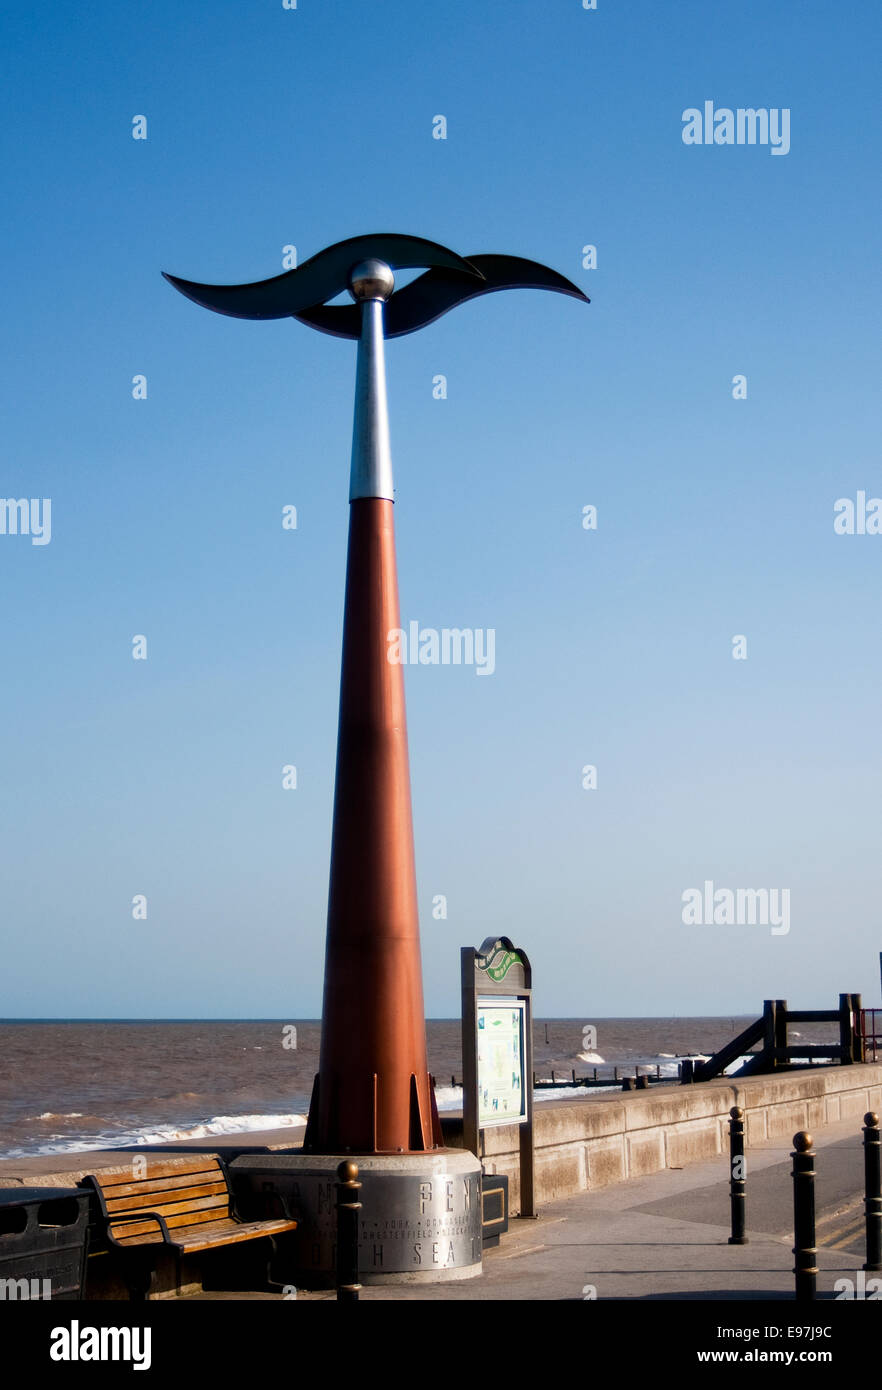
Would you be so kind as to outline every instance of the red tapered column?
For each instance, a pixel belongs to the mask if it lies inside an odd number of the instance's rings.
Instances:
[[[387,659],[389,631],[400,627],[392,500],[370,497],[351,501],[345,605],[341,689],[320,1063],[304,1147],[315,1153],[423,1152],[441,1142],[427,1067],[403,674],[402,666]]]

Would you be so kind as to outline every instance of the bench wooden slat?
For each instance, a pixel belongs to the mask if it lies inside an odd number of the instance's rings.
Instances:
[[[216,1173],[221,1171],[221,1165],[216,1155],[201,1154],[192,1158],[178,1159],[154,1159],[153,1155],[145,1156],[147,1163],[147,1168],[141,1181],[152,1181],[157,1178],[204,1173]],[[111,1187],[125,1184],[138,1183],[130,1163],[123,1169],[119,1168],[110,1170],[98,1169],[91,1175],[103,1191]]]
[[[143,1209],[165,1212],[166,1205],[179,1204],[213,1196],[220,1196],[225,1205],[228,1197],[227,1186],[223,1179],[200,1186],[168,1188],[157,1191],[151,1187],[142,1193],[110,1198],[105,1198],[108,1213],[115,1214],[125,1211]]]
[[[229,1202],[210,1198],[204,1200],[202,1205],[189,1205],[160,1207],[146,1206],[131,1213],[136,1219],[142,1210],[146,1212],[159,1212],[164,1218],[168,1229],[198,1224],[203,1221],[230,1216]],[[130,1230],[138,1230],[137,1220],[118,1222],[114,1214],[110,1214],[108,1220],[114,1235]],[[159,1225],[146,1214],[144,1219],[154,1225]]]
[[[246,1223],[223,1223],[223,1231],[216,1232],[210,1226],[192,1234],[185,1234],[181,1242],[185,1250],[208,1249],[220,1244],[237,1243],[264,1236],[277,1234],[296,1229],[297,1221],[280,1219],[273,1221],[261,1221]]]
[[[229,1203],[215,1204],[210,1207],[196,1211],[184,1211],[177,1214],[161,1212],[170,1231],[175,1231],[179,1228],[184,1229],[220,1219],[230,1219]],[[159,1223],[145,1215],[142,1223],[134,1220],[116,1224],[113,1217],[109,1217],[109,1229],[116,1238],[143,1232],[160,1231]],[[146,1207],[147,1211],[156,1209]]]
[[[226,1179],[216,1164],[213,1168],[192,1172],[186,1171],[170,1176],[155,1177],[152,1173],[139,1180],[132,1180],[130,1175],[122,1182],[101,1185],[105,1201],[109,1202],[125,1196],[156,1192],[216,1182],[226,1185]]]
[[[230,1218],[205,1224],[199,1228],[173,1232],[173,1243],[191,1252],[276,1234],[296,1229],[297,1222],[293,1220],[278,1220],[237,1223]],[[126,1234],[117,1237],[125,1247],[157,1243],[156,1236]],[[154,1223],[154,1233],[158,1230]]]

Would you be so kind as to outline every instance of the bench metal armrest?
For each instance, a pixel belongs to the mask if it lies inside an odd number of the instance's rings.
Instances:
[[[139,1222],[147,1220],[154,1220],[159,1222],[164,1241],[171,1245],[175,1245],[165,1219],[162,1214],[150,1211],[134,1211],[117,1215],[107,1213],[107,1238],[116,1245],[127,1250],[134,1247],[128,1246],[123,1246],[112,1233],[110,1227],[125,1222]]]
[[[283,1217],[288,1220],[294,1220],[295,1218],[292,1213],[290,1207],[287,1197],[281,1193],[273,1193],[273,1197],[278,1199],[282,1210]]]

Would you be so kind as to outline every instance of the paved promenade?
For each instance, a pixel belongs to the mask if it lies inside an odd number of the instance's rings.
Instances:
[[[724,1156],[621,1182],[602,1190],[574,1195],[542,1206],[537,1221],[514,1220],[498,1248],[485,1252],[483,1273],[478,1279],[413,1288],[402,1286],[363,1288],[362,1300],[581,1300],[595,1291],[596,1299],[793,1300],[791,1142],[751,1144],[747,1157],[747,1220],[750,1243],[743,1247],[729,1246],[728,1158]],[[826,1126],[815,1133],[820,1297],[831,1298],[835,1281],[859,1269],[864,1259],[863,1161],[859,1120]],[[61,1161],[58,1155],[0,1162],[0,1185],[75,1181],[81,1174],[131,1157],[131,1149],[74,1155]],[[246,1149],[284,1148],[299,1137],[294,1130],[234,1136],[210,1146],[228,1159]],[[278,1299],[278,1293],[208,1293],[190,1296],[197,1300]],[[298,1300],[319,1301],[334,1298],[333,1294],[298,1292]],[[207,1147],[205,1139],[173,1148]]]
[[[793,1300],[792,1189],[789,1142],[753,1146],[748,1155],[748,1246],[729,1246],[728,1161],[726,1157],[623,1182],[603,1190],[571,1196],[543,1207],[536,1221],[515,1221],[497,1249],[485,1252],[484,1271],[479,1279],[415,1288],[400,1286],[362,1289],[363,1301],[583,1300],[587,1296],[602,1300]],[[863,1262],[862,1152],[859,1126],[852,1122],[829,1126],[816,1136],[819,1298],[833,1298],[836,1279],[853,1276]],[[275,1294],[198,1294],[198,1299],[276,1298]],[[313,1301],[334,1298],[333,1293],[298,1293],[298,1299]]]

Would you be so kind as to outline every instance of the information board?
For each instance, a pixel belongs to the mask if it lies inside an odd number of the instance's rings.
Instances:
[[[534,1181],[532,1000],[532,971],[526,952],[506,937],[488,937],[479,948],[461,948],[463,1089],[463,1142],[466,1150],[483,1159],[483,1130],[493,1127],[518,1126],[520,1217],[535,1218]]]

